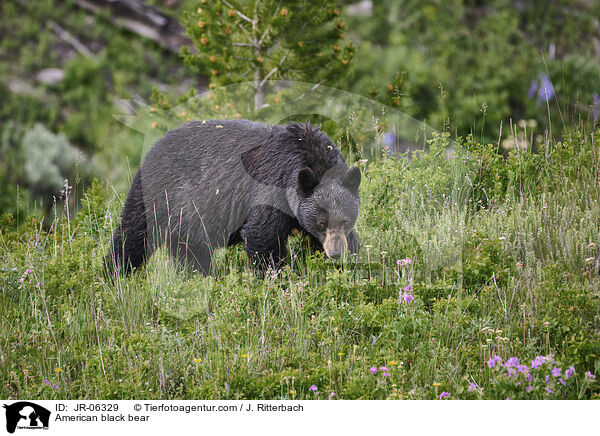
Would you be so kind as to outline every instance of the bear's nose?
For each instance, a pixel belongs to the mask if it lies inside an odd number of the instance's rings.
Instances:
[[[328,232],[324,243],[324,247],[327,257],[334,259],[340,258],[343,254],[346,248],[347,244],[345,236],[342,232]]]

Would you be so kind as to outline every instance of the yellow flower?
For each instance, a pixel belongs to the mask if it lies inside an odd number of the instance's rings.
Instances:
[[[291,390],[290,393],[293,397],[294,396],[296,395],[296,391],[295,390]]]
[[[193,361],[197,364],[198,364],[203,361],[202,360],[201,358],[194,358]]]
[[[440,383],[436,382],[434,382],[433,385],[435,387],[440,387],[441,385]]]
[[[252,356],[248,354],[242,354],[241,357],[244,358],[249,358]]]
[[[328,366],[331,366],[332,365],[332,361],[330,360],[328,360],[327,363]]]
[[[345,354],[341,352],[338,352],[337,355],[341,357],[342,356]]]
[[[390,366],[394,366],[398,364],[398,362],[396,361],[391,361],[388,363]]]

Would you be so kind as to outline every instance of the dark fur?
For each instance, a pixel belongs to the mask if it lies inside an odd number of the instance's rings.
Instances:
[[[353,228],[358,212],[359,198],[355,172],[349,172],[347,164],[339,151],[324,133],[309,125],[294,123],[284,126],[274,126],[243,120],[210,120],[205,122],[191,122],[169,132],[150,150],[134,179],[123,210],[121,223],[114,235],[107,262],[112,268],[126,272],[141,265],[159,244],[167,242],[173,255],[186,264],[190,263],[206,275],[210,272],[211,256],[215,248],[243,242],[250,260],[257,265],[279,267],[285,259],[287,240],[293,228],[305,230],[319,249],[324,237],[313,227],[320,214],[347,218]],[[349,251],[358,251],[358,239],[350,227],[345,229]]]

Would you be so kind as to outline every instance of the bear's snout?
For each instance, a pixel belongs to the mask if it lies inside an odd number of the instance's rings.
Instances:
[[[347,240],[345,235],[343,231],[339,230],[327,230],[326,235],[323,245],[325,252],[328,258],[337,259],[341,257],[347,248]]]

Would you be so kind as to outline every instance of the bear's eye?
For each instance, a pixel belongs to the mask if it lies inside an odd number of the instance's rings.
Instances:
[[[324,231],[326,230],[327,224],[326,222],[322,222],[318,223],[317,227],[319,231]]]

